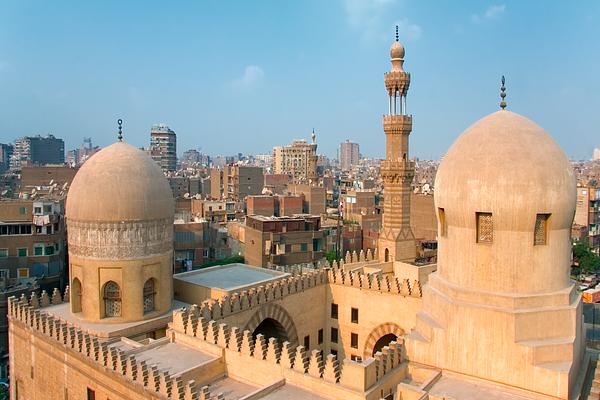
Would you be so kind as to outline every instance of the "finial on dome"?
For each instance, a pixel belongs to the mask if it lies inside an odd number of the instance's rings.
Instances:
[[[505,101],[506,94],[505,79],[504,74],[501,79],[501,95],[500,93],[501,99],[500,106],[503,111],[506,108],[507,104]]]
[[[316,144],[316,136],[314,128],[312,130],[312,134],[311,136],[313,145],[315,142]]]
[[[118,119],[117,124],[118,122],[118,138],[119,142],[122,142],[123,137],[122,134],[122,123],[123,123],[122,119]]]
[[[396,26],[396,32],[395,39],[397,43],[399,40],[399,28],[397,24]]]

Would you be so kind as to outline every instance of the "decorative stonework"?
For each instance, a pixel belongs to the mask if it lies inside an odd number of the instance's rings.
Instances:
[[[167,252],[172,249],[173,231],[173,221],[168,219],[161,220],[141,221],[124,221],[119,223],[111,222],[93,222],[68,220],[69,236],[68,234],[69,253],[82,257],[102,259],[133,259]]]

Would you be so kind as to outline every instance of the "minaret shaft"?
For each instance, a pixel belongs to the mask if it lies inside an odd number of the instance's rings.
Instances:
[[[381,163],[381,172],[384,188],[384,210],[382,227],[378,245],[378,250],[381,261],[414,261],[416,254],[415,240],[410,223],[410,203],[411,185],[414,175],[414,162],[409,160],[409,136],[412,130],[412,116],[407,114],[406,105],[406,97],[410,82],[410,74],[403,70],[403,62],[404,50],[397,41],[392,47],[391,54],[392,70],[385,74],[385,84],[389,99],[389,107],[388,114],[383,117],[383,125],[386,138],[386,158]]]

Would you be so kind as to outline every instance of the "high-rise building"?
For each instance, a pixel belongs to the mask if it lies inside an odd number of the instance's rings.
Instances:
[[[13,151],[13,146],[10,144],[6,144],[0,143],[0,173],[2,173],[8,169],[10,165],[11,155],[12,157]]]
[[[11,160],[11,169],[20,170],[22,163],[28,163],[41,165],[50,164],[61,164],[65,162],[65,158],[64,141],[49,134],[45,138],[39,135],[32,137],[23,137],[16,140],[13,153]]]
[[[384,79],[389,101],[388,115],[383,116],[383,124],[386,137],[386,158],[381,163],[381,173],[384,189],[384,210],[381,234],[379,240],[379,255],[382,261],[410,261],[415,259],[416,253],[415,241],[410,222],[410,201],[411,185],[415,172],[414,162],[408,159],[408,141],[412,128],[412,116],[407,114],[406,103],[407,92],[410,84],[410,73],[403,71],[404,56],[405,52],[403,46],[396,40],[390,50],[392,68],[390,72],[386,73]]]
[[[343,171],[347,171],[351,170],[353,166],[357,165],[359,162],[359,144],[354,142],[347,140],[340,144],[340,166]]]
[[[315,182],[317,178],[317,163],[318,157],[316,153],[317,146],[316,141],[316,136],[313,130],[312,137],[312,143],[308,143],[304,140],[294,140],[291,145],[273,147],[273,174],[290,174],[296,182]]]
[[[176,138],[176,133],[164,124],[154,124],[151,129],[151,144],[150,146],[151,156],[159,165],[164,172],[174,172],[177,167]]]
[[[600,148],[595,148],[593,151],[593,160],[595,161],[599,161],[600,159]]]

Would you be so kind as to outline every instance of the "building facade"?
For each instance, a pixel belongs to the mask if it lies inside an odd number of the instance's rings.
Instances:
[[[355,166],[359,164],[360,158],[359,144],[353,142],[348,139],[340,144],[339,154],[340,162],[340,168],[344,171],[349,171]]]
[[[64,141],[49,134],[45,137],[39,136],[18,138],[15,142],[14,148],[11,160],[11,169],[16,170],[20,170],[21,166],[28,163],[40,165],[49,164],[63,164],[65,161],[65,152]]]
[[[574,222],[575,225],[585,227],[585,237],[590,250],[596,254],[600,254],[600,188],[586,186],[577,188],[577,202]]]
[[[14,148],[12,144],[8,144],[0,143],[0,173],[3,173],[9,169],[10,165],[11,158],[13,153],[13,148]]]
[[[233,164],[227,165],[222,168],[213,168],[210,172],[211,197],[214,199],[226,199],[236,201],[243,201],[248,195],[257,195],[261,194],[264,186],[264,178],[263,169],[259,167],[245,166]]]
[[[308,143],[304,140],[294,140],[290,145],[273,147],[273,174],[284,174],[291,175],[293,180],[297,182],[316,182],[317,176],[317,163],[318,157],[316,153],[317,147],[315,139],[316,137],[313,132],[313,139],[312,143]]]
[[[280,217],[266,217],[258,215],[246,216],[245,247],[245,259],[248,264],[261,267],[272,265],[288,265],[306,263],[315,263],[325,257],[324,234],[320,227],[321,222],[320,217],[303,215]]]
[[[176,133],[164,124],[157,124],[152,126],[150,134],[150,150],[152,158],[161,168],[163,172],[174,172],[177,168],[177,158]]]

